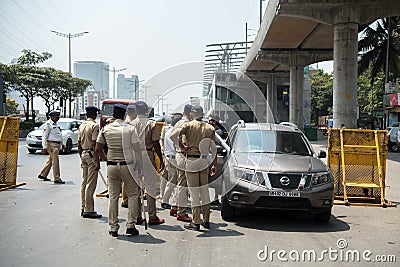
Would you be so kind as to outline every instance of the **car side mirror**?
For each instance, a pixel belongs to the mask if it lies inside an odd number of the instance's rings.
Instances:
[[[38,127],[36,126],[35,125],[34,130],[38,130]]]
[[[326,158],[326,156],[327,156],[325,151],[319,151],[318,158]]]
[[[217,145],[216,144],[217,154],[217,155],[224,156],[224,158],[227,154],[227,151],[223,146]]]
[[[72,132],[74,132],[78,130],[77,128],[72,128]]]

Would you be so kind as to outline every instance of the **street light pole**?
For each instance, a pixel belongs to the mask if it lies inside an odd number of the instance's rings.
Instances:
[[[68,38],[68,71],[72,77],[71,66],[71,38],[74,38],[82,36],[85,34],[90,33],[87,31],[83,32],[74,34],[68,33],[69,34],[59,32],[57,31],[51,30],[51,32],[52,32],[59,36],[63,37]],[[69,116],[71,119],[71,92],[69,92]],[[66,108],[66,98],[64,101],[64,116],[65,118]]]
[[[116,97],[115,84],[115,74],[116,72],[120,72],[125,70],[128,68],[123,68],[116,70],[114,66],[112,70],[108,70],[108,71],[112,71],[113,73],[113,99],[114,99],[118,98]]]

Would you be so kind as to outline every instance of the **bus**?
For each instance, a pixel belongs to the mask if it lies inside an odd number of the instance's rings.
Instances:
[[[134,100],[122,99],[107,99],[102,102],[101,112],[100,123],[100,128],[103,128],[106,123],[107,119],[109,119],[113,117],[113,109],[115,104],[133,105],[135,102]],[[149,113],[149,117],[152,117],[154,113],[154,109],[152,107]]]

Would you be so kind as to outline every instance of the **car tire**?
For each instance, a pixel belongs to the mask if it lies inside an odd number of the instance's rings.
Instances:
[[[390,148],[391,151],[394,152],[399,152],[399,145],[398,147],[397,143],[391,143]]]
[[[231,206],[226,198],[227,197],[223,197],[222,199],[221,214],[222,219],[229,222],[235,221],[236,213],[235,208]]]
[[[319,222],[320,223],[329,223],[331,216],[331,209],[324,211],[319,213],[315,215],[315,221]]]
[[[35,154],[36,153],[36,149],[28,149],[28,152],[31,154]]]
[[[66,143],[65,150],[65,154],[69,154],[71,151],[73,146],[72,141],[71,139],[68,139]]]

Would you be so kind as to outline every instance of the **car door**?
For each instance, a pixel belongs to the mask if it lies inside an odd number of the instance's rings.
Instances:
[[[78,130],[79,126],[78,121],[73,121],[71,124],[71,129],[70,129],[72,133],[71,135],[72,141],[74,146],[76,146],[78,142]]]

